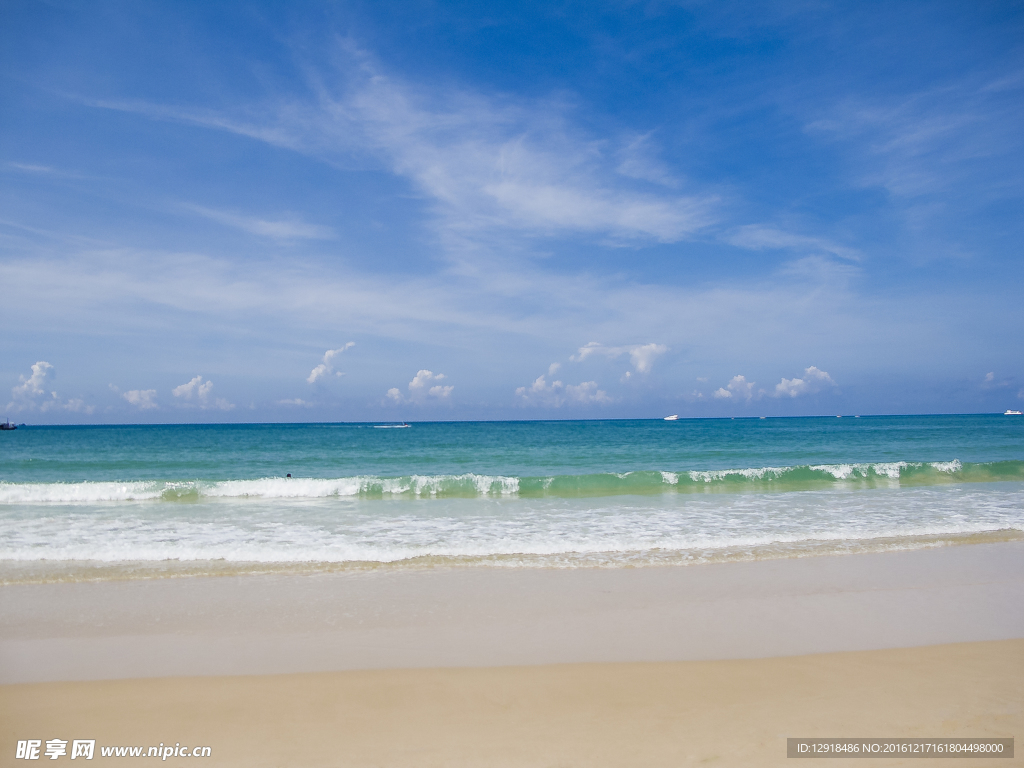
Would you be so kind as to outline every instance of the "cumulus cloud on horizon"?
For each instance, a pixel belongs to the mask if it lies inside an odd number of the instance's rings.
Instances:
[[[94,406],[88,405],[80,398],[73,398],[63,402],[56,391],[49,388],[56,374],[53,365],[45,361],[38,361],[30,367],[32,372],[29,376],[19,375],[19,384],[12,387],[12,399],[7,405],[7,409],[16,412],[38,410],[42,411],[61,410],[90,414],[94,412]]]
[[[146,390],[132,390],[126,391],[121,395],[127,402],[141,410],[155,409],[159,407],[155,400],[157,392],[154,388]]]
[[[399,388],[393,387],[387,391],[386,397],[395,403],[423,403],[430,397],[440,400],[449,398],[455,387],[450,385],[436,383],[446,379],[445,374],[441,373],[436,374],[426,369],[420,369],[408,385],[408,397],[404,396]]]
[[[344,376],[343,372],[334,371],[334,358],[340,355],[350,348],[355,346],[355,342],[349,341],[340,348],[326,351],[320,364],[313,368],[306,380],[311,385],[320,379],[333,373],[338,377]]]
[[[808,394],[814,394],[822,391],[827,387],[837,387],[836,383],[828,373],[813,365],[804,370],[802,376],[790,379],[782,378],[769,395],[774,398],[788,397],[793,398]],[[747,380],[744,375],[736,375],[726,385],[712,392],[715,399],[749,402],[759,400],[767,394],[765,389],[756,389],[756,382]]]
[[[187,382],[176,387],[172,391],[172,395],[182,401],[184,407],[198,407],[204,410],[213,408],[221,410],[233,410],[236,406],[223,398],[217,398],[210,404],[210,393],[214,385],[212,381],[208,380],[204,382],[202,375],[197,375]]]
[[[653,366],[655,359],[668,351],[668,347],[662,344],[652,343],[624,346],[607,346],[597,342],[590,342],[579,349],[575,355],[570,356],[570,362],[582,362],[592,355],[600,355],[613,359],[627,353],[636,372],[644,374],[649,373]]]
[[[763,393],[763,389],[755,393],[756,382],[752,381],[748,381],[744,375],[735,375],[724,388],[720,388],[713,393],[713,396],[718,399],[731,399],[742,400],[749,402],[753,399],[759,399]]]
[[[560,407],[567,404],[596,404],[613,402],[605,391],[599,389],[595,381],[582,382],[576,385],[567,385],[559,380],[548,382],[546,376],[542,374],[531,385],[517,388],[515,394],[520,404],[550,407]],[[553,376],[561,365],[553,362],[548,370],[548,376]]]
[[[788,397],[793,398],[806,394],[814,394],[828,386],[835,387],[836,383],[827,372],[821,370],[814,366],[806,368],[802,377],[790,379],[783,378],[774,390],[773,397]]]

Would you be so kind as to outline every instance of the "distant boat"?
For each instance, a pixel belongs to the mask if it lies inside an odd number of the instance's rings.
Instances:
[[[401,424],[378,425],[374,425],[374,428],[390,429],[399,428],[408,428],[411,426],[407,423],[403,423]]]
[[[4,423],[0,423],[0,430],[5,431],[13,430],[17,429],[17,424],[11,424],[8,418]]]
[[[1011,410],[1009,409],[1004,412],[1004,415],[1022,415],[1022,411],[1018,410]]]
[[[665,422],[666,421],[672,421],[679,420],[679,417],[680,418],[678,414],[668,416],[664,417]]]

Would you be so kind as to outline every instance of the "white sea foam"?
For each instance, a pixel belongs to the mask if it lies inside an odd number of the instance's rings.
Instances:
[[[642,559],[649,553],[790,544],[813,541],[841,542],[876,538],[966,534],[1009,529],[1024,531],[1024,482],[973,489],[944,487],[877,489],[850,494],[826,491],[744,494],[675,494],[626,500],[588,499],[449,498],[422,505],[393,500],[367,500],[326,496],[307,501],[252,496],[247,504],[224,507],[217,498],[179,505],[77,505],[55,514],[27,514],[17,505],[0,510],[0,561],[85,560],[103,561],[222,560],[229,562],[393,562],[423,557],[572,556],[599,553]]]
[[[901,477],[901,471],[911,466],[921,467],[921,464],[913,464],[906,462],[890,462],[888,463],[860,463],[842,464],[812,465],[808,469],[828,473],[838,480],[845,480],[853,478],[868,478],[873,474],[878,477],[897,480]]]
[[[248,480],[173,482],[154,481],[136,482],[97,482],[33,484],[23,484],[0,482],[0,504],[29,503],[80,503],[125,501],[170,500],[188,497],[290,499],[358,496],[362,494],[409,495],[420,497],[436,497],[440,494],[465,492],[485,496],[508,496],[519,492],[519,478],[466,473],[461,475],[412,476],[403,478],[385,478],[363,476],[328,479],[306,478],[268,478]]]
[[[52,503],[79,503],[113,501],[148,500],[159,499],[170,484],[162,482],[135,482],[34,483],[23,484],[0,482],[0,504],[41,502]]]
[[[907,462],[893,462],[891,463],[881,463],[872,465],[872,469],[876,475],[886,477],[892,479],[900,479],[901,471],[909,466]]]
[[[755,468],[699,471],[689,471],[689,476],[692,481],[709,483],[724,480],[731,476],[742,477],[746,479],[761,480],[768,476],[779,477],[793,468],[760,467],[762,468]]]

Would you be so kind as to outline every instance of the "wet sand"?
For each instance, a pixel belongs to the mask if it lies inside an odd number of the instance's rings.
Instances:
[[[5,586],[0,589],[0,727],[0,765],[12,764],[16,739],[93,738],[106,745],[211,745],[214,757],[187,761],[208,765],[572,766],[783,765],[787,737],[1022,736],[1024,710],[1024,542],[1008,542],[900,552],[662,568],[552,570],[466,568],[295,576],[218,577]],[[946,766],[1023,764],[1019,759],[944,761]],[[106,762],[134,764],[132,758],[110,758]]]

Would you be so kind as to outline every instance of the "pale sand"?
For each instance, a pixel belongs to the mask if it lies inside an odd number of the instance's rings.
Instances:
[[[1020,738],[1024,728],[1024,639],[773,659],[689,662],[624,663],[434,670],[374,670],[270,676],[212,677],[15,685],[0,687],[0,748],[9,766],[15,738],[96,738],[101,745],[179,743],[212,746],[212,759],[169,759],[164,765],[255,766],[532,766],[631,767],[821,765],[821,761],[795,761],[786,759],[786,737],[1016,736],[1016,759],[871,760],[866,765],[1022,766]],[[87,765],[155,763],[154,759],[97,758]],[[826,761],[825,765],[863,765],[863,761]]]
[[[213,760],[168,760],[166,765],[325,766],[586,766],[783,765],[787,737],[999,736],[1024,739],[1024,541],[901,552],[666,568],[550,570],[444,569],[307,576],[263,576],[7,586],[0,588],[0,681],[0,765],[12,765],[16,739],[95,738],[102,744],[205,744],[214,748]],[[952,766],[1024,764],[1018,759],[942,761]]]
[[[1024,541],[888,553],[637,569],[513,569],[465,568],[296,576],[199,577],[138,581],[0,586],[0,683],[181,676],[286,673],[353,669],[517,665],[592,662],[674,661],[752,658],[1024,638]]]

